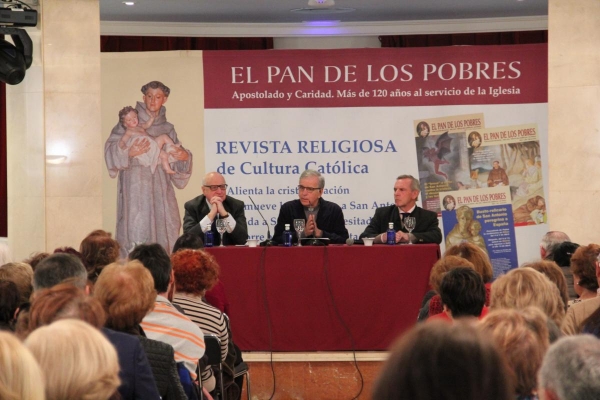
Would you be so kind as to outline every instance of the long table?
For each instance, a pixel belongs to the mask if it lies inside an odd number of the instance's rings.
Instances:
[[[280,247],[258,248],[236,247],[218,247],[206,249],[215,256],[221,268],[220,278],[224,285],[230,305],[231,328],[236,344],[244,351],[287,351],[291,352],[360,350],[365,351],[386,350],[398,335],[415,323],[422,298],[427,291],[430,268],[440,257],[439,245],[404,245],[390,246],[377,246]]]

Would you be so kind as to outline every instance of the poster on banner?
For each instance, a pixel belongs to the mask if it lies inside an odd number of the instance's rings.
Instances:
[[[518,267],[518,260],[516,248],[515,233],[510,193],[510,188],[506,186],[497,186],[499,187],[475,189],[467,191],[460,191],[443,192],[439,194],[439,200],[443,206],[442,215],[446,248],[466,241],[477,246],[487,254],[491,261],[495,278],[511,269]]]
[[[484,114],[475,114],[451,116],[414,120],[415,144],[417,156],[423,208],[439,213],[440,211],[439,193],[469,187],[470,175],[466,138],[466,130],[480,129],[484,127]]]
[[[479,187],[509,187],[512,201],[514,221],[515,226],[533,225],[547,223],[546,204],[544,192],[542,170],[542,158],[537,123],[481,129],[469,131],[468,135],[469,147],[469,159],[471,175],[476,177]]]

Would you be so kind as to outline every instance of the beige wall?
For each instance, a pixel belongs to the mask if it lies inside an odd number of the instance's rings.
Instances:
[[[581,244],[600,243],[600,233],[595,223],[600,220],[600,210],[598,196],[600,189],[600,180],[595,174],[598,170],[600,156],[600,23],[600,0],[549,0],[549,188],[550,226],[551,230],[562,230],[569,234],[572,240]]]

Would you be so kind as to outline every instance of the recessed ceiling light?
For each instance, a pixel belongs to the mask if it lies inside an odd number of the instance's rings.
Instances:
[[[128,6],[132,6],[136,3],[132,1],[123,1],[123,5],[124,4]]]
[[[354,8],[344,7],[322,8],[311,8],[305,7],[307,8],[300,8],[289,10],[293,13],[304,14],[310,14],[314,15],[319,14],[335,14],[353,12],[357,10]]]

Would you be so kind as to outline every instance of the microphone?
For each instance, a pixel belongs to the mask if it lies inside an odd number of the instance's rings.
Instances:
[[[354,239],[350,237],[347,239],[346,240],[346,245],[348,246],[352,246],[354,243]]]
[[[267,240],[264,241],[260,243],[260,246],[275,246],[276,244],[275,242],[271,240],[271,235],[269,226],[266,220],[255,203],[251,197],[252,196],[248,196],[255,208],[265,223],[267,227],[268,232],[267,236]]]

